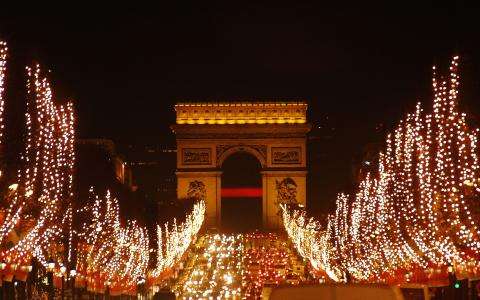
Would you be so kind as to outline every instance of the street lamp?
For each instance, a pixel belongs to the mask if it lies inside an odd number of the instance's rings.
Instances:
[[[0,262],[0,271],[4,271],[2,270],[6,269],[6,263],[2,262]],[[1,299],[5,298],[4,284],[2,284],[1,289],[1,294],[3,298]],[[3,283],[3,275],[4,274],[0,275],[0,281],[1,279]]]
[[[55,265],[55,264],[51,259],[47,264],[48,273],[49,272],[53,272]]]
[[[53,273],[55,266],[55,262],[51,259],[50,259],[47,264],[47,274],[49,287],[48,291],[49,295],[49,299],[52,300],[54,299],[54,292],[53,277]]]
[[[145,283],[146,281],[144,277],[140,277],[137,282],[137,289],[139,293],[140,294],[144,294],[145,290]]]
[[[447,269],[449,273],[453,273],[454,269],[452,265],[449,265]]]
[[[66,272],[66,268],[65,266],[61,266],[60,268],[61,274],[62,278],[61,276],[62,281],[61,284],[62,282],[61,291],[61,299],[63,300],[64,298],[64,286],[65,282],[64,280],[64,276]]]
[[[75,269],[71,269],[73,270],[70,270],[71,289],[72,299],[75,299],[75,278],[76,274],[77,274]],[[68,280],[67,281],[68,283]]]

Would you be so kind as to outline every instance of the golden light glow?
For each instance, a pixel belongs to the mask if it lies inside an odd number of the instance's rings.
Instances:
[[[80,227],[84,230],[78,233],[79,240],[77,248],[76,282],[78,286],[86,286],[88,290],[103,293],[108,285],[111,293],[115,295],[126,294],[135,294],[138,282],[145,279],[149,258],[149,240],[146,228],[139,226],[135,221],[127,223],[127,226],[121,226],[118,200],[111,197],[108,192],[105,197],[101,198],[93,194],[93,188],[90,195],[94,205],[85,208],[78,212],[86,215],[86,222]]]
[[[478,155],[478,137],[480,130],[468,128],[465,114],[458,111],[458,93],[459,77],[457,73],[458,57],[454,57],[450,67],[450,74],[439,81],[434,72],[433,81],[434,98],[432,114],[425,114],[419,103],[414,113],[408,114],[386,139],[384,151],[379,154],[377,174],[368,174],[360,183],[355,195],[340,194],[337,199],[337,210],[328,219],[327,227],[322,230],[316,229],[315,221],[307,220],[304,215],[283,207],[283,219],[286,230],[300,253],[316,268],[323,270],[335,281],[343,281],[349,278],[356,281],[397,283],[448,280],[448,267],[461,277],[478,277],[480,273],[480,234],[478,219],[471,213],[477,208],[480,197],[480,169]]]
[[[205,202],[202,200],[194,205],[192,212],[186,216],[186,220],[178,226],[175,219],[170,229],[168,223],[164,224],[164,230],[161,225],[157,225],[157,241],[158,245],[157,250],[157,264],[155,269],[151,272],[150,277],[154,280],[158,281],[162,278],[164,274],[170,272],[173,266],[178,263],[189,247],[192,242],[196,237],[203,224],[205,217]]]
[[[70,276],[75,277],[76,284],[96,292],[103,292],[108,284],[111,294],[135,294],[138,283],[145,282],[149,258],[149,243],[147,231],[135,222],[127,222],[126,226],[120,226],[118,201],[108,195],[103,198],[93,196],[84,208],[73,210],[73,172],[75,160],[75,118],[72,102],[58,106],[54,101],[50,84],[38,64],[32,67],[27,67],[27,97],[25,146],[21,154],[21,163],[15,183],[10,184],[3,201],[7,206],[2,212],[0,223],[0,266],[5,274],[18,276],[18,272],[29,273],[32,269],[32,258],[36,258],[47,272],[52,272],[55,277]],[[0,42],[0,120],[3,128],[3,81],[5,68],[6,44]],[[83,213],[88,215],[82,219],[87,221],[74,231],[73,218],[81,217]],[[18,240],[11,240],[13,231],[19,236]],[[76,270],[69,270],[76,258]]]
[[[4,83],[6,70],[6,66],[7,50],[8,50],[6,42],[0,40],[0,152],[2,148],[3,137],[4,127],[4,122],[3,118],[4,114],[4,97],[3,99],[4,91]],[[0,177],[2,176],[3,170],[0,169]]]
[[[54,272],[59,273],[69,259],[60,251],[54,251],[66,235],[71,233],[67,225],[71,220],[70,200],[73,194],[73,169],[75,157],[74,148],[74,117],[73,106],[70,102],[62,106],[54,103],[49,82],[42,74],[40,66],[36,65],[32,68],[27,68],[27,101],[26,124],[26,143],[21,157],[22,166],[18,171],[16,183],[12,184],[6,200],[8,204],[0,231],[0,243],[4,243],[14,229],[21,230],[20,238],[12,247],[1,249],[0,256],[1,261],[28,272],[32,257],[36,258],[46,268],[49,264],[50,259],[55,265]],[[65,248],[71,249],[71,245],[67,244]]]
[[[301,124],[307,122],[306,116],[307,106],[306,102],[241,102],[237,103],[180,103],[175,106],[177,124],[215,124],[219,125],[226,124]]]

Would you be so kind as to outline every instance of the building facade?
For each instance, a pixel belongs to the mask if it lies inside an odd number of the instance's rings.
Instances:
[[[222,164],[232,154],[240,152],[247,153],[255,157],[261,165],[262,187],[262,222],[264,228],[279,228],[280,224],[279,203],[306,204],[306,134],[311,130],[306,117],[307,107],[306,102],[237,102],[235,103],[180,103],[175,106],[176,116],[176,124],[171,126],[177,138],[177,195],[179,199],[192,197],[205,200],[207,208],[207,226],[221,227],[222,199]]]

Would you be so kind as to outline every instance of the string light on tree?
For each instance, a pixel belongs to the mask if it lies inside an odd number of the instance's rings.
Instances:
[[[4,89],[6,69],[7,57],[7,52],[8,50],[6,42],[0,40],[0,151],[2,151],[2,147],[4,130],[4,108],[5,104],[4,99],[4,93],[5,89]],[[3,170],[1,169],[2,165],[0,165],[0,178],[3,174]]]
[[[173,222],[173,226],[169,229],[168,223],[164,224],[164,230],[161,225],[157,225],[157,241],[158,245],[157,250],[157,264],[155,269],[151,272],[150,277],[159,280],[168,275],[174,265],[179,262],[179,261],[187,250],[192,242],[196,237],[205,219],[205,202],[202,200],[194,204],[194,205],[191,213],[187,215],[185,221],[177,226],[175,219]]]
[[[70,102],[64,106],[54,104],[52,93],[49,82],[42,74],[39,64],[27,69],[27,102],[25,147],[21,156],[22,165],[19,169],[16,183],[11,184],[5,200],[7,206],[3,212],[3,218],[0,231],[0,240],[2,247],[0,253],[0,260],[10,266],[7,270],[26,273],[31,269],[31,261],[34,256],[46,268],[50,259],[55,261],[54,271],[57,276],[67,263],[68,259],[59,248],[68,229],[65,225],[72,216],[68,209],[73,195],[73,169],[75,157],[74,150],[74,117],[73,106]],[[9,236],[14,229],[20,233],[20,239],[11,246]],[[14,276],[24,276],[18,273]]]
[[[290,211],[287,207],[282,207],[285,229],[301,254],[311,262],[313,266],[325,271],[335,281],[345,280],[350,277],[356,281],[397,283],[415,281],[419,282],[445,279],[448,266],[452,266],[455,272],[466,277],[477,276],[480,272],[480,233],[477,219],[473,217],[472,211],[478,210],[480,194],[480,173],[478,155],[478,141],[479,129],[470,129],[466,122],[466,114],[458,111],[458,57],[454,57],[451,63],[448,76],[438,79],[435,67],[432,83],[434,94],[432,113],[426,113],[419,103],[414,113],[408,114],[391,134],[387,136],[384,150],[379,154],[378,173],[366,175],[360,183],[354,196],[340,194],[337,199],[337,209],[334,215],[329,216],[326,230],[315,232],[309,236],[315,236],[314,241],[303,242],[309,235],[305,233],[311,221],[306,221],[302,214]],[[320,247],[313,252],[310,245],[315,243]]]
[[[79,240],[77,248],[76,285],[80,287],[86,286],[89,291],[104,293],[108,285],[111,295],[118,295],[122,294],[135,295],[137,285],[146,275],[149,258],[149,241],[146,229],[138,225],[135,221],[127,223],[126,227],[121,226],[118,200],[111,197],[110,193],[101,198],[94,194],[92,188],[91,192],[92,206],[81,210],[76,214],[85,214],[84,223],[79,227],[84,229],[78,233]]]

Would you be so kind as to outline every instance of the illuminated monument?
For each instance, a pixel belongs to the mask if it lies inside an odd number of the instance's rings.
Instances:
[[[261,187],[255,190],[248,190],[251,195],[257,193],[262,200],[261,211],[261,222],[264,228],[276,228],[280,226],[279,203],[296,203],[306,205],[306,134],[311,130],[306,118],[307,106],[306,102],[236,102],[232,103],[180,103],[175,106],[176,114],[176,124],[171,127],[177,137],[177,192],[179,198],[202,198],[206,200],[207,225],[221,227],[222,213],[222,183],[222,166],[227,159],[241,153],[252,156],[260,163]],[[248,212],[238,212],[242,214],[248,214]]]

